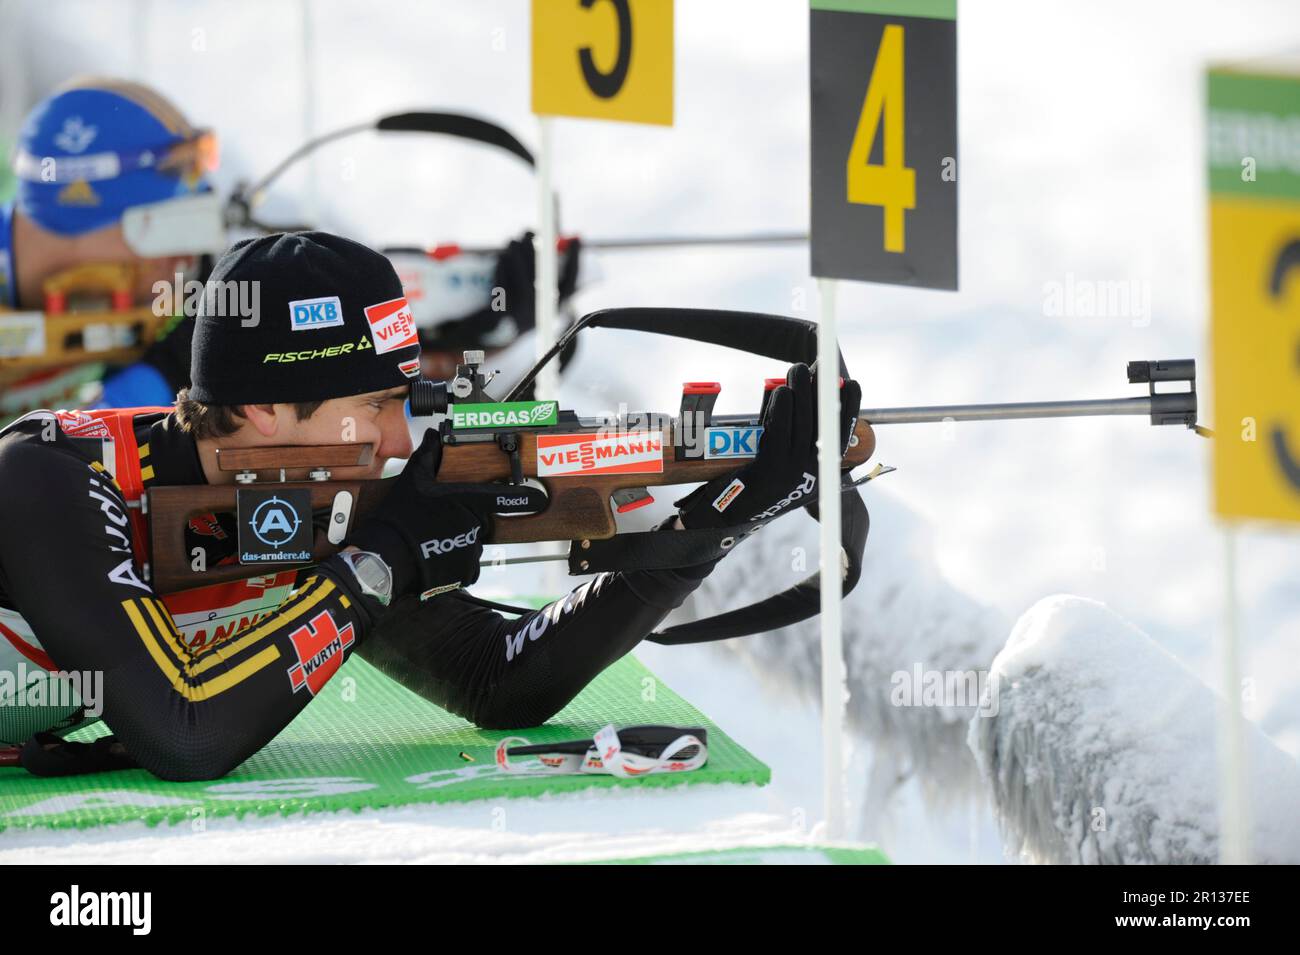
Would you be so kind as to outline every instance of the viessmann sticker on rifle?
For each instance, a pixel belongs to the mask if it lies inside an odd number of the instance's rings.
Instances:
[[[406,298],[403,297],[365,307],[364,312],[370,327],[370,333],[375,346],[376,354],[381,354],[418,344],[418,337],[414,317]]]
[[[562,476],[643,473],[663,473],[663,436],[661,431],[603,436],[591,433],[561,434],[537,434],[537,476]]]

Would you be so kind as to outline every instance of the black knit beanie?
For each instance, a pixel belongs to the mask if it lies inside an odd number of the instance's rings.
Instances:
[[[238,242],[220,257],[208,282],[193,334],[190,397],[205,404],[282,403],[313,401],[384,390],[406,384],[419,375],[419,347],[416,326],[397,274],[386,257],[356,242],[324,232],[280,233]]]

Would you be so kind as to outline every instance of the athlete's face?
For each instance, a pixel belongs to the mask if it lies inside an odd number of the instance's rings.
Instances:
[[[287,414],[276,414],[283,424],[280,443],[294,445],[367,444],[374,445],[374,458],[370,464],[362,467],[333,468],[332,475],[336,480],[378,478],[387,460],[394,458],[408,458],[414,450],[404,409],[409,390],[400,386],[392,389],[325,401],[317,411],[306,420],[298,421],[291,406],[277,406],[277,413],[282,407]]]

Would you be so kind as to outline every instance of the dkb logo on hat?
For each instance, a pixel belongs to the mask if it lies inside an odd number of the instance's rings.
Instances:
[[[307,330],[344,325],[342,306],[337,296],[326,297],[289,302],[291,326],[294,331]]]

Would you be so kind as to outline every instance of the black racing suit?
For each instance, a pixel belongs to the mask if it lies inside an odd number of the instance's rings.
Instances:
[[[603,573],[538,612],[513,620],[453,592],[427,601],[401,596],[386,608],[360,592],[350,571],[336,556],[298,572],[293,591],[262,617],[199,648],[189,644],[140,572],[141,557],[126,531],[126,501],[98,459],[100,442],[72,436],[30,417],[0,435],[0,606],[19,611],[50,660],[62,671],[103,671],[102,717],[133,759],[159,777],[178,780],[220,778],[261,748],[294,718],[352,650],[426,699],[484,728],[534,727],[555,714],[603,670],[633,648],[696,588],[717,561],[675,571]],[[143,487],[205,483],[195,444],[170,415],[153,411],[128,421],[148,462]],[[186,542],[206,549],[212,565],[235,551],[233,517],[225,530],[213,527]],[[305,679],[307,659],[333,661]]]

